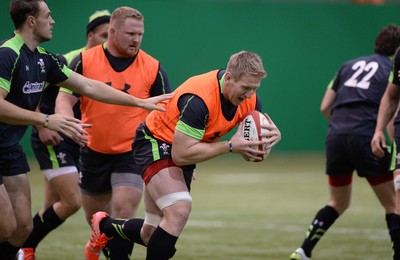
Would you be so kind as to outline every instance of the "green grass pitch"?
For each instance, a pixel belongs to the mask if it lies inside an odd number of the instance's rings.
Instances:
[[[193,209],[188,223],[177,243],[177,252],[174,259],[181,260],[273,260],[288,259],[293,250],[300,246],[308,226],[319,209],[326,204],[328,199],[327,180],[324,174],[324,154],[280,154],[272,152],[266,161],[259,163],[246,162],[236,155],[225,156],[198,164],[197,179],[192,185]],[[351,206],[326,234],[314,250],[313,259],[324,260],[338,259],[343,260],[366,260],[391,259],[391,245],[384,218],[385,213],[365,180],[354,177],[353,182],[354,186]],[[48,235],[39,246],[36,253],[37,259],[46,260],[64,260],[84,259],[83,248],[90,234],[90,229],[84,218],[82,208],[60,227]],[[32,170],[29,174],[32,191],[32,210],[35,214],[42,204],[43,196],[43,176],[37,167],[36,162],[31,161]],[[132,259],[145,259],[145,248],[136,244]],[[138,216],[143,217],[142,204]]]

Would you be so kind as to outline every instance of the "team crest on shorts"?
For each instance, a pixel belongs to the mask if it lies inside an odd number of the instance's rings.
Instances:
[[[399,164],[400,164],[400,153],[397,153],[396,158],[396,163]]]
[[[171,154],[169,152],[170,145],[166,144],[167,143],[163,143],[159,148],[163,151],[163,155],[167,155]]]
[[[67,162],[65,158],[66,158],[66,154],[62,152],[60,152],[57,156],[57,158],[59,158],[61,162],[61,164],[66,164]]]

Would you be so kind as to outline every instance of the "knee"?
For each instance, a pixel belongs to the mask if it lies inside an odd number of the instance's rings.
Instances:
[[[80,198],[76,198],[76,199],[72,201],[69,203],[69,207],[71,214],[75,213],[76,212],[81,208],[82,204]]]
[[[82,204],[81,199],[79,195],[73,196],[72,196],[63,201],[62,202],[63,206],[64,204],[65,209],[68,213],[68,215],[71,215],[78,211],[81,208]]]
[[[33,229],[33,222],[31,222],[24,224],[20,229],[20,236],[22,240],[23,243],[28,237],[29,236]]]
[[[126,206],[126,207],[116,204],[118,205],[112,205],[112,216],[118,218],[124,219],[128,219],[134,217],[136,214],[136,206]]]
[[[187,220],[191,211],[192,205],[192,199],[189,193],[190,192],[184,191],[186,192],[177,192],[168,194],[161,197],[156,201],[156,205],[163,211],[164,215],[165,216],[170,214],[175,218],[181,219],[185,219]]]
[[[31,222],[20,224],[22,225],[18,226],[12,236],[12,241],[14,245],[21,246],[26,240],[31,233],[33,229],[33,225],[32,220]]]
[[[192,203],[186,202],[180,204],[183,204],[178,206],[180,207],[176,207],[174,211],[174,215],[183,222],[187,223],[190,214],[191,212],[192,207]]]
[[[350,201],[336,202],[338,201],[331,201],[328,205],[335,209],[337,212],[339,216],[343,214],[350,206]]]
[[[7,241],[16,233],[17,229],[17,225],[15,220],[14,221],[10,221],[6,223],[8,224],[3,226],[0,226],[1,231],[0,234],[0,243],[3,242]]]

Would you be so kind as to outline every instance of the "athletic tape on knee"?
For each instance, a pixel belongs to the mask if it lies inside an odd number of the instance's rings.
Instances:
[[[168,194],[161,197],[155,202],[157,205],[161,210],[176,203],[184,201],[188,202],[192,202],[192,199],[189,193],[190,192],[184,191],[186,192],[177,192]]]
[[[399,190],[400,190],[400,175],[396,175],[394,179],[394,186],[396,191]]]
[[[162,217],[158,215],[150,213],[146,211],[145,212],[145,216],[144,223],[147,224],[156,228],[160,223],[162,219]]]

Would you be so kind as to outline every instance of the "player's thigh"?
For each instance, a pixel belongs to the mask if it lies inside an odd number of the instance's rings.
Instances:
[[[142,196],[142,189],[132,186],[118,186],[112,189],[112,217],[123,218],[131,218],[136,215],[137,209],[140,203]]]
[[[80,190],[78,185],[79,177],[78,173],[76,172],[72,172],[74,173],[69,173],[61,175],[55,177],[50,180],[50,185],[52,189],[52,190],[57,191],[56,192],[59,197],[61,201],[70,201],[75,202],[80,200]]]
[[[161,169],[158,173],[154,175],[146,186],[148,192],[154,201],[155,201],[162,196],[173,193],[182,192],[187,192],[188,190],[184,177],[183,173],[181,168],[175,166],[167,168]]]

